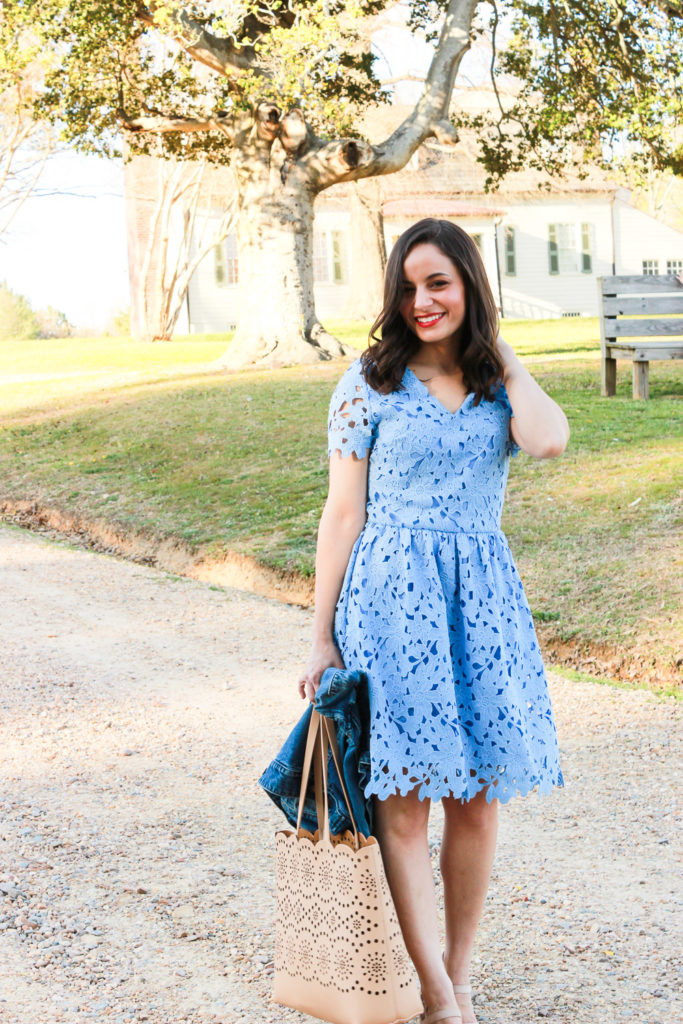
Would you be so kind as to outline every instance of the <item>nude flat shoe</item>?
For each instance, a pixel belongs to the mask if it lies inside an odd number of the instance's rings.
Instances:
[[[439,1008],[429,1013],[425,1013],[420,1019],[423,1024],[434,1024],[449,1017],[453,1017],[462,1021],[462,1016],[458,1006],[456,1004],[449,1007]]]
[[[472,989],[470,984],[465,985],[453,985],[453,989],[455,994],[469,995],[471,1000]],[[459,1007],[461,1015],[461,1021],[462,1019],[462,1009]],[[463,1024],[468,1024],[468,1022],[463,1022]]]

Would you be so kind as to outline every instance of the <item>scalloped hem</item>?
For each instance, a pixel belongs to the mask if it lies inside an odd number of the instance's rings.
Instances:
[[[328,458],[331,458],[335,452],[339,452],[342,458],[346,458],[353,454],[355,454],[359,460],[366,457],[370,450],[370,446],[365,444],[357,444],[350,447],[346,447],[343,449],[338,446],[328,450]]]
[[[557,773],[549,778],[533,777],[519,781],[506,778],[506,773],[498,774],[494,777],[472,780],[458,791],[448,782],[433,784],[431,779],[415,782],[409,779],[385,781],[378,779],[372,779],[363,792],[367,798],[373,796],[382,801],[393,795],[405,796],[419,787],[418,797],[421,801],[427,798],[436,801],[451,795],[465,804],[483,790],[487,790],[486,797],[489,804],[496,798],[501,804],[505,804],[515,797],[523,798],[535,791],[540,795],[548,795],[555,788],[564,788],[565,784],[562,772],[558,767]]]

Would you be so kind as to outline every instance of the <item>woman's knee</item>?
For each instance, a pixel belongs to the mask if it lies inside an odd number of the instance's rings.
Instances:
[[[451,797],[444,799],[444,810],[447,826],[478,831],[487,831],[497,826],[498,801],[494,799],[488,803],[484,790],[468,801],[462,802],[455,798]]]
[[[426,837],[428,824],[430,804],[429,800],[420,801],[415,790],[404,796],[391,796],[384,800],[375,799],[375,819],[380,837],[392,837],[402,840],[408,840]]]

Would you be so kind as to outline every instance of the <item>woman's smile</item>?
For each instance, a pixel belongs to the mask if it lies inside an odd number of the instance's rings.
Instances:
[[[415,316],[416,321],[423,327],[429,327],[439,322],[445,314],[443,313],[436,313],[423,316]]]

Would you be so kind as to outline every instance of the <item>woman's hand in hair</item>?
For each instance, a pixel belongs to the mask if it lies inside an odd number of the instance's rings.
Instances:
[[[522,366],[511,345],[503,340],[502,336],[499,334],[497,340],[496,346],[498,350],[504,369],[503,383],[506,384],[510,374],[514,372],[515,366]]]

